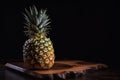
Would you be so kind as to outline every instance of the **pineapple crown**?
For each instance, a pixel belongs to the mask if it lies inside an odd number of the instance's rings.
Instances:
[[[31,37],[32,37],[37,33],[43,34],[42,33],[46,35],[48,32],[48,30],[50,26],[49,27],[50,21],[50,19],[49,19],[47,14],[46,13],[47,10],[44,10],[42,9],[38,11],[36,7],[34,6],[30,7],[29,6],[29,10],[25,9],[25,13],[23,13],[25,20],[26,20],[24,28],[27,29],[23,32],[25,32],[26,36]]]

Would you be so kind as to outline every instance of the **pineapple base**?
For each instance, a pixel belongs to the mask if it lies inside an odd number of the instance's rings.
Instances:
[[[42,64],[32,64],[29,62],[24,62],[24,64],[28,67],[30,68],[28,69],[51,69],[53,67],[54,63],[52,64],[45,65],[43,66],[39,66]]]

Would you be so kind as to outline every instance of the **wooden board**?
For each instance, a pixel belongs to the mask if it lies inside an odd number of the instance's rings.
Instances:
[[[106,68],[107,66],[107,65],[99,63],[94,63],[82,61],[76,60],[72,61],[73,60],[69,61],[55,61],[55,62],[54,66],[50,69],[49,70],[33,69],[28,69],[30,68],[23,63],[24,62],[7,63],[6,62],[5,67],[10,68],[23,73],[33,76],[41,78],[44,78],[46,76],[50,78],[52,80],[53,80],[54,76],[56,76],[63,79],[66,79],[66,75],[67,77],[70,73],[71,74],[77,75],[84,74],[89,70],[97,70],[102,68]]]

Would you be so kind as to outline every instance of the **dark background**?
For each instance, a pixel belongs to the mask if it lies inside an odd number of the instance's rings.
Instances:
[[[119,30],[115,27],[119,27],[119,9],[119,2],[85,2],[65,1],[61,2],[57,1],[53,1],[47,0],[49,1],[43,0],[44,1],[36,0],[18,0],[14,1],[10,0],[5,0],[0,2],[2,4],[1,11],[2,15],[0,17],[1,21],[0,30],[0,60],[3,61],[7,61],[15,59],[22,59],[22,47],[24,43],[27,39],[23,32],[24,28],[23,29],[24,23],[24,18],[22,14],[24,11],[24,9],[30,7],[28,6],[36,5],[38,9],[45,8],[43,9],[47,8],[48,12],[49,17],[50,15],[51,21],[51,26],[52,30],[50,30],[50,35],[51,39],[53,42],[55,51],[56,59],[73,59],[84,60],[88,61],[105,63],[111,66],[119,67],[120,66],[119,61],[119,46],[118,42],[119,34],[118,36]]]

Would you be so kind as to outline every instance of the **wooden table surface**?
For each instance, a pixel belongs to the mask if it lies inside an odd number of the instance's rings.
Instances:
[[[107,68],[107,65],[100,63],[95,63],[83,61],[77,60],[67,60],[69,61],[65,60],[60,60],[62,61],[55,61],[55,62],[54,66],[50,69],[49,70],[37,69],[30,69],[27,65],[22,62],[16,62],[6,63],[5,66],[6,68],[10,68],[16,71],[29,75],[41,78],[43,78],[47,76],[48,77],[52,80],[53,80],[54,76],[56,76],[63,79],[64,79],[68,78],[66,77],[72,74],[77,75],[75,76],[80,76],[82,74],[86,74],[87,71],[92,70],[98,70],[102,68]]]

